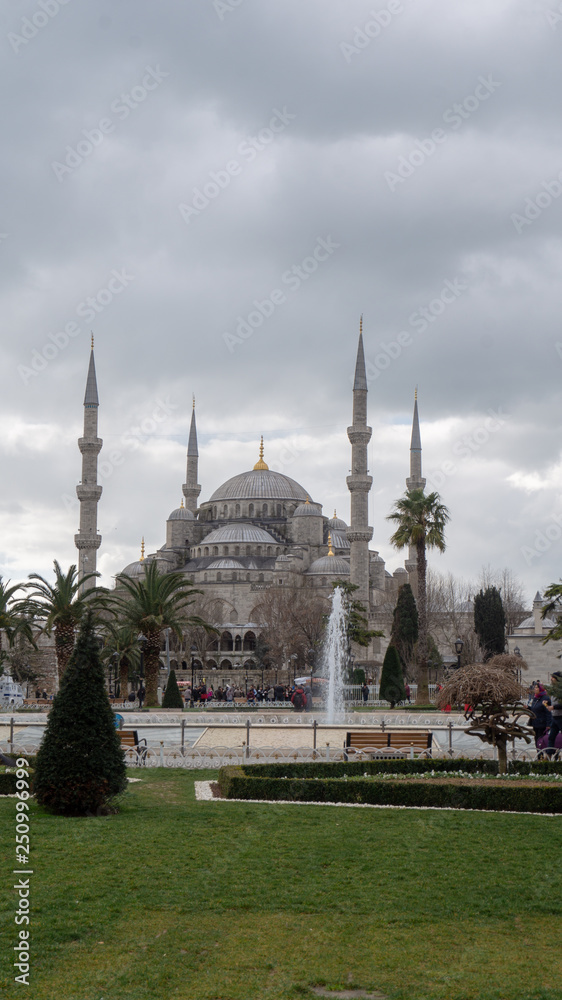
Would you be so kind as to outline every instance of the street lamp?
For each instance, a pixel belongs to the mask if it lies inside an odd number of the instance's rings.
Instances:
[[[139,679],[140,684],[139,691],[140,692],[144,689],[143,680],[145,675],[144,670],[144,655],[146,646],[148,639],[141,633],[138,637],[140,652]],[[139,696],[139,708],[142,708],[142,701],[144,700],[144,696]]]
[[[522,658],[522,655],[519,647],[515,645],[514,651],[513,651],[515,656],[521,658]],[[522,680],[521,673],[521,668],[517,668],[517,679],[520,684]]]
[[[289,657],[289,661],[292,661],[293,665],[293,686],[296,678],[296,662],[298,659],[298,654],[294,653]],[[289,666],[289,684],[290,682],[290,675],[291,669]]]
[[[193,707],[194,675],[195,667],[195,654],[198,652],[196,644],[192,644],[190,649],[191,657],[191,692],[190,707]]]
[[[457,655],[457,669],[459,669],[461,665],[461,655],[464,644],[464,641],[460,637],[455,640],[454,644],[455,648],[455,651]]]

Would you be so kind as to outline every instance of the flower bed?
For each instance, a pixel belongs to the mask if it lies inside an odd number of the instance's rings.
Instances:
[[[237,766],[220,769],[218,783],[222,795],[230,799],[371,804],[544,813],[562,813],[562,784],[559,773],[542,770],[499,777],[490,767],[482,768],[483,762],[462,762],[479,764],[481,770],[451,767],[452,762],[438,762],[449,765],[449,769],[429,766],[417,772],[395,773],[396,764],[423,763],[414,761],[387,761],[384,771],[370,771],[366,764],[278,765]],[[312,768],[322,768],[321,776],[303,773]]]

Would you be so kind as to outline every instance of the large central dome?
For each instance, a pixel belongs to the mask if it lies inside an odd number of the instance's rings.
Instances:
[[[302,486],[292,479],[280,473],[267,469],[259,468],[240,474],[230,479],[216,490],[211,497],[209,502],[250,499],[307,501],[308,495]]]

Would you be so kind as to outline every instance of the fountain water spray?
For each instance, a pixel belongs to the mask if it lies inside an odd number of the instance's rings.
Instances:
[[[327,704],[327,722],[335,722],[338,716],[343,716],[344,706],[343,689],[347,656],[346,614],[344,604],[344,592],[339,586],[334,591],[332,597],[332,607],[327,626],[323,654],[324,665],[329,678]]]

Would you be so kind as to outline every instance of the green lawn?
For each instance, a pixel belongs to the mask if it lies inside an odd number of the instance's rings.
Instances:
[[[0,842],[3,846],[2,939],[0,997],[59,1000],[275,1000],[312,997],[309,986],[376,989],[397,1000],[561,1000],[560,953],[562,894],[562,822],[559,818],[450,812],[195,802],[193,781],[210,773],[150,769],[129,772],[143,782],[131,785],[118,816],[77,820],[49,816],[32,803],[32,969],[30,989],[13,983],[12,957],[15,940],[12,858],[7,852],[14,839],[14,799],[0,799]]]

